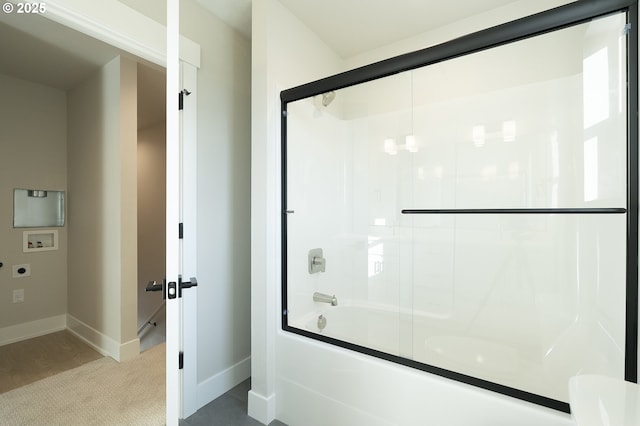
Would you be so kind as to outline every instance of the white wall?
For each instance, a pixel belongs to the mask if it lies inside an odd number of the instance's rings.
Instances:
[[[184,0],[180,2],[180,33],[201,46],[201,62],[197,74],[197,143],[198,161],[196,166],[198,175],[197,209],[198,347],[198,398],[200,406],[218,396],[249,376],[250,338],[250,218],[250,120],[249,111],[251,99],[250,73],[251,49],[249,40],[194,1]],[[165,21],[164,3],[153,0],[121,0],[127,5],[162,23]]]
[[[198,109],[197,124],[197,232],[198,324],[198,405],[204,404],[249,377],[250,336],[250,259],[249,255],[250,169],[250,41],[217,17],[193,1],[181,1],[181,33],[201,46],[201,65],[198,71],[197,105]]]
[[[13,188],[61,190],[67,190],[66,159],[67,143],[66,108],[67,100],[65,92],[60,90],[6,76],[0,74],[0,91],[5,94],[5,101],[0,106],[0,145],[3,151],[0,160],[0,260],[4,265],[0,270],[0,345],[27,338],[64,328],[67,305],[67,226],[58,229],[60,241],[59,250],[28,253],[24,253],[22,247],[23,232],[25,228],[13,229]],[[12,265],[31,264],[31,277],[12,278]],[[24,289],[25,298],[23,303],[11,303],[14,289]]]
[[[290,425],[422,424],[563,425],[571,424],[568,415],[379,360],[280,331],[279,178],[279,91],[306,82],[374,61],[421,48],[566,2],[523,2],[390,46],[342,62],[312,33],[275,0],[255,0],[253,4],[252,213],[252,385],[249,401],[249,414],[266,424],[275,417]]]
[[[136,181],[137,110],[136,63],[123,57],[117,57],[103,67],[86,81],[68,92],[68,153],[69,206],[68,210],[69,230],[69,298],[68,302],[69,328],[117,360],[125,360],[139,354],[139,342],[137,338],[137,268],[137,186],[131,183]]]
[[[279,190],[279,114],[279,92],[286,88],[341,71],[341,62],[338,56],[322,43],[317,36],[309,31],[275,0],[253,1],[252,24],[252,141],[251,164],[252,183],[251,190],[251,301],[252,389],[249,396],[249,414],[266,424],[275,417],[276,335],[279,328],[279,267],[280,209]]]

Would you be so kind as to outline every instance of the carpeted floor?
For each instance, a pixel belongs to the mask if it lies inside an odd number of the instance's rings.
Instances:
[[[73,369],[0,395],[0,422],[6,426],[68,426],[72,425],[95,426],[102,425],[117,426],[121,425],[152,426],[160,426],[165,424],[165,345],[161,344],[143,353],[138,358],[124,363],[119,363],[108,357],[102,358]]]
[[[0,394],[80,366],[86,363],[102,358],[103,356],[67,330],[49,334],[5,345],[0,346]]]

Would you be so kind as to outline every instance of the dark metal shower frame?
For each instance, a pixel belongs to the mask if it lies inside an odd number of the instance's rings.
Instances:
[[[463,374],[433,366],[293,327],[288,325],[287,304],[287,216],[289,212],[287,204],[287,103],[433,64],[583,23],[615,12],[626,12],[628,25],[627,52],[627,208],[582,209],[452,209],[430,210],[411,209],[403,210],[403,214],[621,214],[627,214],[626,274],[625,380],[637,383],[638,373],[638,170],[638,0],[580,0],[575,2],[471,34],[431,47],[388,59],[285,90],[281,92],[281,174],[281,230],[282,306],[282,326],[283,330],[431,373],[561,411],[571,412],[568,403]]]

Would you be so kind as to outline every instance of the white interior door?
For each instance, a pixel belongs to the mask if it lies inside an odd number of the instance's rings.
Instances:
[[[197,247],[196,243],[197,231],[196,221],[197,201],[197,86],[197,69],[189,63],[181,62],[180,65],[182,110],[180,109],[181,166],[181,209],[182,237],[181,241],[182,249],[182,265],[183,281],[189,281],[192,285],[197,275]],[[185,418],[194,413],[198,408],[197,381],[197,309],[198,287],[196,286],[182,292],[181,341],[181,351],[183,355],[182,382],[182,409],[180,418]]]
[[[197,162],[196,129],[196,87],[197,71],[195,66],[179,60],[179,30],[178,26],[179,0],[168,0],[167,5],[167,105],[166,206],[166,279],[167,283],[166,324],[166,425],[177,425],[179,419],[187,417],[197,411],[197,355],[196,338],[197,334],[196,227]]]
[[[166,280],[168,286],[170,282],[176,283],[181,272],[180,267],[180,243],[178,229],[180,221],[180,162],[180,129],[178,103],[178,94],[180,90],[179,53],[179,0],[167,0],[167,58],[166,129]],[[181,412],[182,391],[181,374],[177,364],[181,345],[181,317],[182,299],[173,297],[178,294],[174,286],[172,296],[171,289],[167,288],[166,315],[166,426],[177,426]]]
[[[191,64],[179,60],[179,0],[167,0],[167,137],[166,256],[167,304],[166,349],[166,425],[177,425],[179,419],[188,417],[198,409],[197,385],[197,283],[196,278],[197,266],[196,238],[197,162],[197,90],[197,68]]]
[[[196,269],[197,262],[196,243],[197,156],[196,135],[196,68],[182,61],[179,65],[180,90],[179,94],[177,143],[171,142],[167,137],[167,210],[172,209],[171,215],[167,212],[167,305],[167,420],[175,418],[185,418],[197,411],[197,288]],[[169,173],[170,169],[172,174],[170,183]]]

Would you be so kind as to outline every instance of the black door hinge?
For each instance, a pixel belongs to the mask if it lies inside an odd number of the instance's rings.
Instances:
[[[188,96],[192,93],[186,89],[182,89],[184,90],[180,91],[178,96],[179,96],[178,104],[179,110],[183,110],[184,104],[184,97],[185,95]]]
[[[179,353],[178,360],[179,365],[179,369],[183,369],[184,365],[184,354],[181,350]]]

